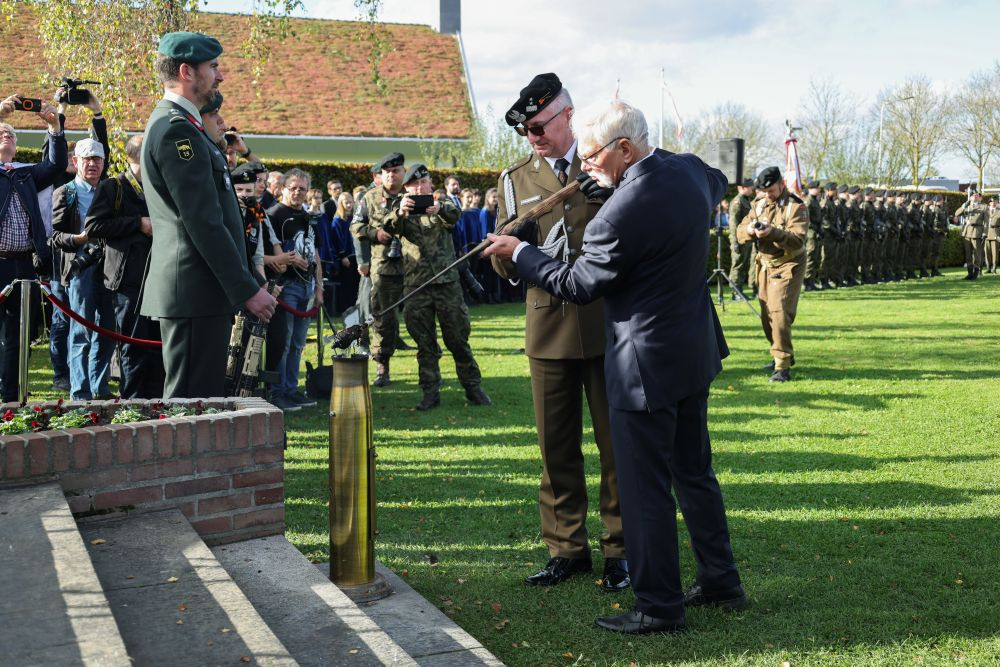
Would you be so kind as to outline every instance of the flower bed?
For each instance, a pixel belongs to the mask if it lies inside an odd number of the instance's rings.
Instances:
[[[94,406],[67,408],[61,398],[56,404],[47,406],[43,404],[28,405],[18,409],[8,408],[4,413],[0,422],[0,436],[60,429],[68,429],[107,424],[123,424],[142,421],[219,413],[219,408],[207,407],[199,400],[192,405],[166,404],[160,401],[144,405],[122,403],[118,400]]]

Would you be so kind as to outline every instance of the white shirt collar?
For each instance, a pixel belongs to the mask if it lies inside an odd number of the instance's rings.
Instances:
[[[162,98],[175,103],[183,108],[199,123],[203,122],[199,109],[195,106],[193,102],[186,98],[171,91],[165,91]]]
[[[575,156],[577,147],[577,142],[575,139],[567,152],[563,157],[571,167]],[[548,163],[550,167],[555,173],[555,164],[558,157],[546,157],[545,159]],[[569,168],[567,166],[567,174]]]

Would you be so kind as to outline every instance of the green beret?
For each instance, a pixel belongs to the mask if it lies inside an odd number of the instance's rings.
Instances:
[[[403,180],[404,185],[409,183],[412,181],[421,179],[430,176],[430,172],[424,164],[420,163],[416,163],[409,168],[405,174]]]
[[[216,91],[215,92],[212,99],[207,104],[200,108],[200,114],[205,114],[219,111],[223,103],[224,97],[220,92]]]
[[[221,43],[216,39],[201,33],[180,31],[165,34],[160,38],[158,53],[178,61],[195,65],[212,60],[220,55],[224,51]]]

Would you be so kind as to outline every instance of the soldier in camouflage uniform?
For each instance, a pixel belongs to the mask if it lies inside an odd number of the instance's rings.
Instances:
[[[372,281],[371,306],[373,313],[382,311],[402,297],[403,289],[403,264],[399,247],[393,243],[394,237],[385,230],[383,222],[385,216],[398,207],[398,201],[401,197],[404,157],[401,153],[395,152],[387,155],[374,165],[381,171],[382,184],[369,190],[362,198],[365,217],[353,220],[350,229],[353,237],[369,239],[371,250],[370,276]],[[377,376],[373,384],[379,388],[390,384],[389,361],[398,345],[399,329],[397,314],[394,308],[380,317],[372,326],[370,351],[372,358],[377,363]]]
[[[819,276],[821,289],[835,289],[839,284],[837,264],[840,231],[839,216],[837,205],[837,185],[834,181],[825,186],[826,192],[819,202],[821,213],[820,229],[821,247]]]
[[[890,190],[886,195],[882,214],[886,240],[885,242],[884,273],[885,280],[894,282],[899,280],[897,261],[899,246],[899,228],[895,192]]]
[[[910,235],[908,262],[909,269],[908,276],[915,279],[927,277],[926,272],[921,269],[925,231],[923,217],[923,195],[919,193],[913,193],[911,206],[909,211]]]
[[[996,274],[998,254],[1000,256],[1000,208],[996,198],[990,200],[986,244],[986,272]]]
[[[862,221],[861,229],[862,239],[860,255],[860,263],[861,282],[865,284],[872,284],[876,282],[874,275],[875,254],[877,249],[875,204],[874,189],[866,188],[862,194],[863,199],[859,204]]]
[[[937,194],[934,198],[933,215],[931,230],[933,238],[931,245],[929,264],[928,268],[931,276],[936,277],[944,275],[939,271],[938,264],[941,250],[948,233],[948,217],[945,208],[945,204],[943,196]]]
[[[743,287],[748,284],[749,277],[753,260],[754,244],[750,243],[741,244],[737,241],[735,230],[745,216],[750,210],[752,200],[754,196],[753,179],[748,178],[741,184],[737,185],[737,194],[732,200],[729,207],[730,224],[729,222],[731,253],[731,262],[730,281],[734,284],[737,291],[742,292]],[[737,300],[738,296],[734,294],[732,299]]]
[[[893,258],[897,280],[907,280],[906,269],[907,246],[909,242],[908,199],[907,195],[901,191],[896,193],[895,204],[895,212],[896,220],[895,225],[897,238],[896,247]]]
[[[965,257],[968,274],[962,279],[969,280],[976,280],[981,272],[983,249],[983,240],[985,236],[985,228],[988,222],[989,214],[988,208],[982,204],[982,198],[980,192],[973,192],[969,200],[956,210],[955,215],[964,217],[964,223],[962,229],[962,235],[965,248]]]
[[[886,207],[885,203],[886,191],[876,191],[874,204],[875,212],[875,237],[877,241],[873,270],[873,274],[875,282],[888,282],[887,267],[887,255],[888,233],[886,217]]]
[[[476,405],[491,405],[491,400],[481,389],[481,373],[468,342],[470,331],[469,311],[464,301],[457,268],[453,268],[405,302],[404,315],[407,330],[417,344],[418,378],[424,396],[415,409],[422,412],[439,406],[441,378],[435,319],[439,322],[444,343],[454,358],[458,378],[465,389],[467,400]],[[446,197],[421,213],[415,213],[413,195],[432,195],[434,186],[426,166],[418,163],[410,167],[403,178],[405,193],[396,200],[397,206],[383,217],[381,223],[387,232],[402,239],[402,259],[404,267],[404,294],[410,294],[455,260],[452,231],[461,213]]]
[[[927,278],[931,277],[930,267],[931,265],[931,254],[934,242],[934,221],[935,213],[933,209],[933,195],[925,195],[922,209],[923,241],[920,254],[919,270],[921,278]]]
[[[848,188],[844,206],[845,222],[844,229],[845,233],[844,256],[844,280],[849,288],[861,284],[860,268],[863,237],[863,220],[860,205],[860,187],[855,185]]]
[[[805,291],[815,291],[820,280],[819,273],[821,259],[822,237],[822,217],[819,203],[820,185],[819,181],[813,180],[808,183],[807,194],[802,198],[808,210],[809,220],[806,241],[806,264],[804,286]]]

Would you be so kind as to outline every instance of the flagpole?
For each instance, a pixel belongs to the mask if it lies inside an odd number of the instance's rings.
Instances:
[[[665,149],[664,138],[665,114],[664,97],[665,82],[664,75],[664,68],[660,67],[660,84],[659,88],[660,106],[659,131],[659,148]]]

